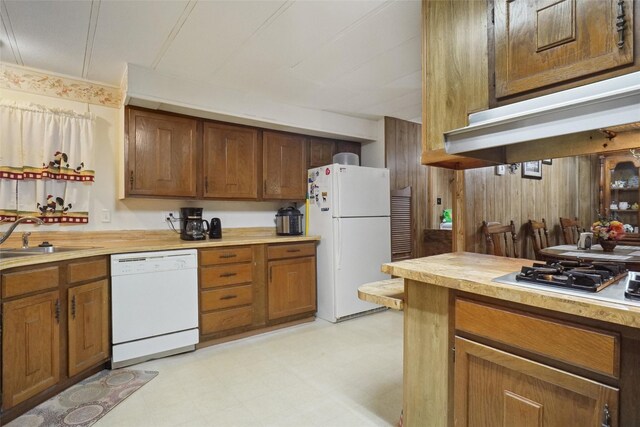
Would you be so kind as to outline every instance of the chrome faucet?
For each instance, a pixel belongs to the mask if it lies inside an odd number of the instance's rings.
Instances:
[[[18,225],[23,222],[28,221],[35,221],[37,225],[41,225],[45,222],[36,217],[30,216],[26,216],[20,218],[14,222],[4,234],[0,238],[0,244],[1,244],[8,239]]]

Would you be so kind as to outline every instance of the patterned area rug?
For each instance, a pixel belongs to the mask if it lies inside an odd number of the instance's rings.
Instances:
[[[121,369],[117,370],[104,370],[86,379],[55,396],[6,425],[6,427],[44,427],[63,426],[86,427],[92,425],[113,408],[157,375],[157,371],[141,371]]]

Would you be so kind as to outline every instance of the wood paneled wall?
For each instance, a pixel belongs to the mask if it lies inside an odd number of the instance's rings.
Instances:
[[[454,171],[446,169],[421,165],[421,124],[385,117],[385,158],[386,166],[390,171],[391,190],[400,189],[408,186],[412,186],[412,257],[422,257],[424,251],[422,241],[423,229],[438,228],[443,210],[447,208],[452,208],[452,194],[451,187],[453,183]],[[437,198],[441,198],[441,205],[437,204]]]
[[[514,175],[508,172],[501,176],[496,175],[494,167],[483,168],[465,171],[465,222],[466,250],[472,252],[485,253],[485,243],[480,231],[480,227],[483,220],[500,222],[506,224],[512,219],[517,227],[522,257],[534,259],[534,253],[526,231],[526,224],[529,219],[546,220],[550,236],[550,245],[563,244],[559,224],[559,217],[578,217],[587,229],[595,219],[598,206],[599,178],[599,161],[597,155],[584,156],[554,159],[552,165],[542,165],[542,180],[522,178],[520,167]]]

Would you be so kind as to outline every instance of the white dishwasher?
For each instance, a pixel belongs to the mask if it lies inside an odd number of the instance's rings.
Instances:
[[[112,322],[112,355],[111,368],[117,368],[156,358],[193,350],[199,341],[198,312],[197,250],[174,250],[172,251],[148,252],[112,255],[111,260],[112,291],[111,296]]]

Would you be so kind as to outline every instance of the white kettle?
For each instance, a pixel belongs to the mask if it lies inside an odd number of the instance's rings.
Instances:
[[[591,232],[581,232],[579,238],[577,245],[578,250],[579,249],[584,249],[582,250],[590,249],[592,245],[593,233]]]

